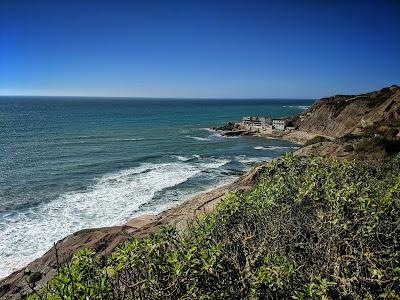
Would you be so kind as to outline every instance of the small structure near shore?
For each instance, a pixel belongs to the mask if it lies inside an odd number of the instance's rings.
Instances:
[[[264,127],[271,126],[272,124],[272,118],[267,116],[246,116],[242,118],[242,124],[244,125],[258,127]]]
[[[288,120],[284,119],[273,119],[272,122],[272,129],[281,130],[285,130],[287,125],[288,125]]]
[[[274,118],[267,116],[246,116],[242,118],[242,122],[237,124],[239,124],[243,126],[249,130],[255,129],[256,130],[264,130],[268,129],[284,131],[285,130],[294,130],[295,128],[287,118]]]

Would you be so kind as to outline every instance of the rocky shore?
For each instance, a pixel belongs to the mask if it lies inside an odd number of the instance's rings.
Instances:
[[[264,129],[245,126],[239,123],[229,122],[221,126],[211,128],[214,130],[221,133],[221,135],[229,137],[236,136],[254,136],[266,138],[286,140],[299,144],[304,144],[308,141],[318,136],[318,134],[299,130],[284,131],[278,130],[274,130],[270,128],[266,128]],[[326,135],[326,138],[331,139],[332,137]]]

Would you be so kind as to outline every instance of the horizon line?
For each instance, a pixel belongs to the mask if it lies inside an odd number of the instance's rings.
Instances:
[[[316,100],[320,98],[303,98],[281,97],[164,97],[142,96],[93,96],[87,95],[83,96],[79,95],[0,95],[0,97],[41,97],[52,98],[50,97],[59,98],[107,98],[130,99],[151,99],[174,100]]]

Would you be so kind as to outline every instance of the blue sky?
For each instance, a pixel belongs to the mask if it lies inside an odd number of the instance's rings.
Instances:
[[[400,82],[400,1],[326,1],[310,0],[288,1],[206,1],[117,1],[72,0],[39,1],[0,0],[0,95],[63,95],[108,96],[253,98],[273,97],[296,98],[317,98],[333,94],[365,92]]]

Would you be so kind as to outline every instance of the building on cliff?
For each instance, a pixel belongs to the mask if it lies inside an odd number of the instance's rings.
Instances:
[[[272,125],[272,118],[267,116],[246,116],[242,118],[242,124],[244,125],[263,128],[268,127]]]

